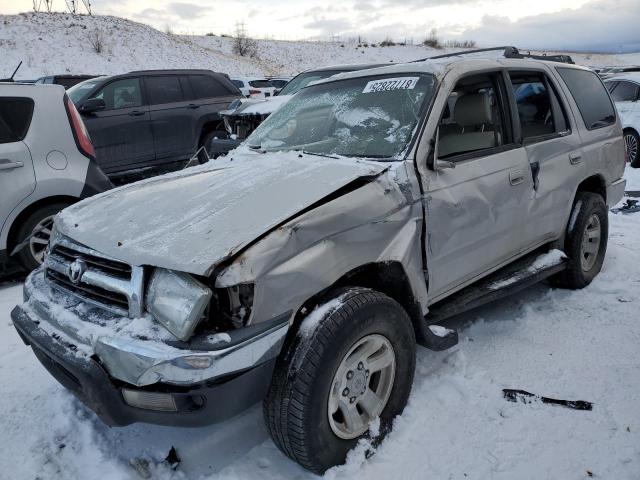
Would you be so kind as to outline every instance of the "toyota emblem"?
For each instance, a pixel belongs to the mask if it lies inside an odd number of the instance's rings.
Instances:
[[[76,285],[80,282],[82,277],[86,270],[86,264],[84,260],[80,259],[76,259],[73,263],[70,264],[68,268],[67,275],[70,281],[75,285]]]

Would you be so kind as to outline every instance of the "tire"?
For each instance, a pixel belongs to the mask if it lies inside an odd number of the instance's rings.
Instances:
[[[35,229],[44,226],[46,229],[35,235],[30,243],[23,248],[15,255],[17,260],[25,270],[31,271],[38,267],[42,264],[44,249],[46,249],[51,231],[50,227],[54,216],[63,209],[70,205],[67,203],[54,203],[54,204],[43,206],[34,211],[19,227],[17,232],[15,245],[18,245],[31,235]]]
[[[199,148],[204,146],[207,151],[207,154],[210,154],[209,150],[209,146],[211,142],[214,138],[226,138],[228,134],[223,130],[213,130],[205,135]],[[200,163],[205,163],[203,158],[199,156]]]
[[[574,289],[581,289],[590,284],[600,271],[606,254],[608,235],[608,211],[603,198],[599,194],[584,192],[578,192],[570,218],[565,240],[564,251],[567,257],[567,268],[563,271],[551,278],[551,284],[559,288]],[[596,243],[594,235],[595,231],[599,231],[599,239]]]
[[[340,409],[330,416],[330,400],[339,398],[340,407],[354,406],[358,416],[367,419],[368,415],[361,405],[367,397],[362,389],[375,390],[388,401],[368,404],[375,411],[380,411],[380,434],[373,440],[376,445],[390,429],[393,419],[403,411],[409,397],[415,369],[415,336],[411,321],[402,307],[392,299],[376,291],[353,287],[333,296],[339,299],[336,305],[326,304],[304,319],[296,336],[278,359],[272,383],[263,404],[265,422],[273,440],[281,451],[308,470],[320,475],[333,466],[344,463],[347,454],[357,443],[359,439],[368,436],[368,422],[364,424],[365,430],[361,433],[352,431],[346,436],[347,421]],[[374,370],[376,364],[358,361],[351,366],[352,370],[344,370],[347,360],[358,359],[362,351],[370,347],[376,353],[367,357],[369,361],[376,357],[381,365],[393,356],[394,362],[378,372]],[[346,387],[342,382],[353,389],[345,397]],[[380,342],[383,348],[376,350],[376,342]]]
[[[636,168],[640,168],[640,137],[636,131],[629,129],[624,131],[625,147],[627,154],[631,167]]]

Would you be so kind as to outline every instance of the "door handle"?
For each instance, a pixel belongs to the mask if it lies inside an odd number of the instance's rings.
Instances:
[[[200,105],[196,104],[190,104],[186,107],[190,109],[196,109],[200,108]]]
[[[145,114],[145,112],[143,111],[134,110],[129,113],[130,116],[141,116]]]
[[[20,161],[12,161],[8,159],[0,159],[0,170],[8,170],[18,168],[24,167],[24,163]]]
[[[525,178],[523,171],[519,170],[515,171],[511,171],[509,174],[509,180],[511,185],[515,186],[523,183]]]
[[[573,152],[575,153],[569,153],[569,160],[572,165],[576,165],[581,163],[582,161],[582,154]]]

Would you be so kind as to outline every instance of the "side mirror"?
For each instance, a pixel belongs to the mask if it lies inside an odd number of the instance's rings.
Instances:
[[[103,99],[97,98],[92,98],[85,101],[81,106],[80,111],[83,113],[90,113],[106,109],[106,105]]]
[[[436,171],[447,169],[451,169],[456,167],[456,163],[452,162],[438,159],[439,153],[439,126],[438,126],[435,133],[435,139],[431,141],[432,147],[431,152],[427,160],[427,167],[432,170],[438,172]]]

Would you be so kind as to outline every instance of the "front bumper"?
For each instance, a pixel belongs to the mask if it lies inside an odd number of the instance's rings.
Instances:
[[[136,331],[153,337],[154,319],[117,317],[110,313],[87,305],[59,291],[52,290],[39,269],[27,278],[24,292],[25,304],[14,309],[11,315],[15,327],[27,345],[31,345],[38,359],[58,381],[73,392],[109,425],[125,425],[136,421],[175,425],[194,426],[212,423],[236,414],[263,398],[268,388],[276,358],[280,351],[288,329],[289,313],[267,322],[233,331],[223,336],[202,334],[187,342],[175,340],[149,340]],[[171,413],[133,407],[123,399],[122,388],[139,392],[169,393],[177,409]]]
[[[46,333],[21,307],[16,307],[12,313],[14,326],[25,343],[31,346],[37,358],[54,377],[100,417],[103,422],[110,426],[123,426],[138,422],[187,427],[203,426],[232,417],[259,401],[265,396],[271,380],[275,359],[263,363],[247,371],[219,379],[183,387],[159,383],[149,387],[137,388],[112,378],[96,358],[79,356],[70,346]],[[122,388],[137,391],[171,394],[177,411],[158,411],[134,407],[127,404],[122,394]]]

